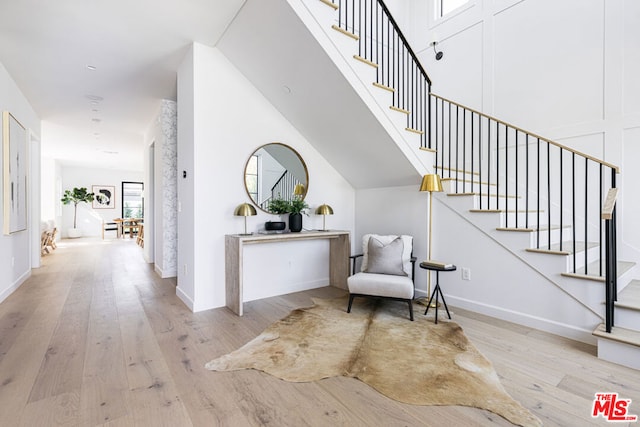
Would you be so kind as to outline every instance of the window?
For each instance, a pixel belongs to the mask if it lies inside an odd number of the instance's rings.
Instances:
[[[471,0],[435,0],[436,13],[436,17],[441,18],[462,6],[468,3]]]
[[[251,199],[255,201],[259,201],[258,192],[259,185],[258,178],[258,155],[253,155],[249,160],[246,168],[245,175],[246,187],[248,192]]]
[[[143,182],[122,182],[122,218],[144,218],[143,205]]]

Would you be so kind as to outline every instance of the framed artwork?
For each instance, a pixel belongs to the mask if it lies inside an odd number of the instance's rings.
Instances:
[[[2,117],[3,163],[3,212],[4,216],[3,231],[5,235],[27,230],[27,170],[28,166],[27,151],[27,130],[9,111],[4,111]]]
[[[93,185],[92,190],[95,196],[92,205],[92,209],[115,209],[115,186]]]

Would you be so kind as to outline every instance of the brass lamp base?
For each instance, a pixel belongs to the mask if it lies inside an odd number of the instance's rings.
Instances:
[[[420,297],[415,300],[416,303],[424,306],[428,306],[427,305],[429,301],[429,297]],[[432,308],[441,307],[441,303],[439,302],[438,301],[437,305],[435,301],[432,301],[431,305],[428,307]]]

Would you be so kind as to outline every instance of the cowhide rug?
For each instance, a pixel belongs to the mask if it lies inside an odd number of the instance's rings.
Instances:
[[[524,426],[541,426],[541,421],[508,395],[502,386],[490,362],[479,353],[456,323],[442,320],[436,325],[430,311],[428,316],[423,316],[424,307],[416,306],[415,322],[408,321],[407,304],[382,302],[358,297],[350,314],[346,312],[346,298],[328,300],[314,299],[315,306],[293,310],[289,315],[273,324],[257,337],[239,349],[205,364],[207,369],[217,371],[252,369],[260,370],[287,381],[296,382],[308,382],[339,375],[357,378],[388,397],[401,402],[418,405],[464,405],[489,410],[516,424]]]

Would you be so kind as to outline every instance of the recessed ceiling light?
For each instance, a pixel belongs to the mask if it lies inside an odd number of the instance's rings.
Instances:
[[[99,109],[95,108],[91,110],[93,111],[91,112],[98,113],[99,111]]]
[[[101,119],[97,118],[92,118],[91,121],[97,123],[101,122]]]
[[[103,97],[96,95],[89,94],[85,95],[86,98],[92,101],[103,101],[104,99]]]
[[[97,67],[93,65],[87,65],[86,68],[91,71],[93,71],[97,70]]]
[[[120,153],[116,151],[102,150],[103,153],[115,155],[115,154],[119,154]]]

